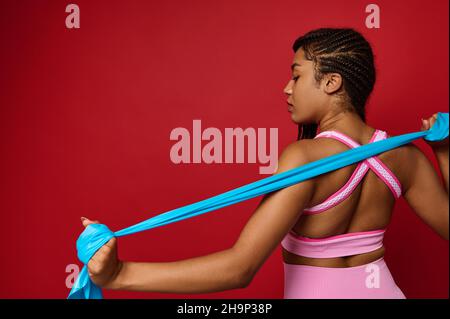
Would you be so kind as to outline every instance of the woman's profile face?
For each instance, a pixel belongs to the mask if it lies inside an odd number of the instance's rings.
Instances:
[[[305,124],[314,123],[320,118],[320,114],[326,104],[327,95],[322,91],[322,86],[317,84],[314,75],[314,66],[313,62],[306,59],[305,57],[303,48],[301,48],[295,53],[291,69],[292,67],[292,77],[284,89],[284,93],[288,96],[287,100],[288,106],[288,110],[291,114],[291,119],[298,124]]]

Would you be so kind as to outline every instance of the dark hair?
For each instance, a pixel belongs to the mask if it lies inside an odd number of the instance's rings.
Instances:
[[[356,112],[364,122],[366,121],[365,110],[366,101],[373,89],[376,77],[374,63],[374,56],[370,45],[362,35],[356,31],[350,28],[321,28],[310,31],[296,39],[292,47],[295,52],[302,47],[305,52],[305,59],[313,61],[315,81],[320,82],[324,75],[328,73],[339,73],[343,79],[343,87],[346,93],[344,99],[348,101],[347,105],[352,105],[350,111]],[[303,139],[314,138],[317,132],[317,124],[303,124],[298,126],[298,140]]]

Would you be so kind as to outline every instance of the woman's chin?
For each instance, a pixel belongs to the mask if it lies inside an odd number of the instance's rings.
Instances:
[[[293,123],[297,124],[301,124],[300,123],[298,119],[298,117],[295,112],[290,112],[291,119]]]

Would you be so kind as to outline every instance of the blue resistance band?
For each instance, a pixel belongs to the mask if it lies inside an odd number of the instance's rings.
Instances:
[[[443,113],[439,112],[435,123],[429,130],[404,134],[357,147],[301,166],[245,185],[195,203],[184,206],[158,215],[127,228],[113,232],[104,224],[89,224],[78,238],[76,245],[79,259],[84,265],[75,282],[69,294],[68,299],[102,299],[102,290],[91,281],[86,266],[93,255],[112,238],[125,236],[165,225],[189,218],[228,206],[268,193],[290,186],[328,172],[333,171],[411,142],[422,137],[428,141],[438,141],[447,138],[449,134],[449,113]]]

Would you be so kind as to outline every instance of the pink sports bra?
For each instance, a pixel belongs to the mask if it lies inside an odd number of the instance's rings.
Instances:
[[[369,231],[348,233],[339,235],[322,238],[309,238],[298,235],[291,230],[283,239],[281,243],[284,249],[301,256],[313,258],[327,258],[348,256],[370,252],[382,247],[384,234],[386,229],[380,229]],[[402,190],[400,182],[389,168],[376,156],[361,161],[346,184],[320,204],[310,207],[304,209],[303,214],[308,215],[321,213],[338,204],[347,198],[355,190],[370,168],[388,186],[396,199],[402,195]],[[323,131],[314,138],[326,137],[335,139],[343,143],[352,148],[362,146],[346,135],[336,131]],[[379,141],[387,138],[387,132],[376,129],[369,143]]]

